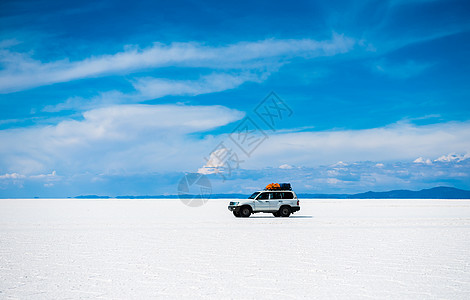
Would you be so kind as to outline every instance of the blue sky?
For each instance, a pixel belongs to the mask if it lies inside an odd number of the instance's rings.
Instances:
[[[199,172],[209,176],[215,193],[248,193],[271,182],[292,182],[298,192],[348,193],[406,188],[419,189],[442,185],[470,189],[470,75],[470,4],[465,1],[390,1],[259,1],[255,2],[193,1],[3,1],[0,5],[0,197],[64,197],[88,194],[125,195],[176,194],[178,181],[185,172]],[[247,157],[233,143],[229,146],[243,162],[232,170],[216,157],[219,142],[230,142],[229,136],[246,117],[255,121],[268,138]],[[293,112],[279,121],[273,130],[257,118],[255,108],[273,90]]]

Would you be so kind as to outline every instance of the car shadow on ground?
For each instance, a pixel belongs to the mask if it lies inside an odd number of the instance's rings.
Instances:
[[[301,218],[313,218],[313,216],[291,216],[287,218],[280,217],[268,216],[250,216],[250,218],[272,218],[281,219],[296,218],[294,219]]]

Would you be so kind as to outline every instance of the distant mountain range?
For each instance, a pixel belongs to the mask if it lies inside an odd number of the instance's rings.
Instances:
[[[353,194],[321,194],[299,193],[298,198],[341,199],[470,199],[470,191],[449,187],[434,187],[436,188],[424,189],[419,191],[401,190],[395,190],[384,192],[375,192],[371,191],[363,193]],[[128,196],[120,196],[114,197],[89,195],[74,197],[80,199],[107,199],[111,198],[122,199],[160,199],[164,198],[169,199],[180,198],[178,195]],[[248,197],[248,194],[212,194],[210,198],[215,199],[233,198],[238,199],[243,199]],[[186,195],[182,198],[194,198],[194,195]]]
[[[398,190],[382,193],[366,192],[368,193],[358,194],[355,196],[358,198],[368,198],[372,197],[387,198],[396,198],[400,199],[405,198],[438,199],[470,199],[470,191],[449,187],[435,187],[437,188],[425,189],[418,191],[414,191]]]
[[[419,191],[401,190],[395,190],[383,192],[377,192],[369,191],[364,193],[352,194],[299,194],[298,197],[309,198],[329,198],[352,199],[470,199],[470,191],[449,187],[434,187],[436,188],[424,189]]]

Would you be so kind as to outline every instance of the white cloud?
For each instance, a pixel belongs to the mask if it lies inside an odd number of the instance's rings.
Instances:
[[[209,158],[206,163],[203,167],[198,169],[198,173],[207,175],[210,174],[216,174],[224,172],[224,166],[226,166],[225,159],[226,156],[229,155],[228,150],[229,149],[223,148],[214,151],[210,154]]]
[[[394,166],[390,169],[388,164],[401,161],[409,162],[419,155],[424,155],[428,157],[437,157],[444,153],[457,150],[463,152],[470,147],[470,122],[453,122],[420,126],[409,123],[402,122],[378,128],[359,130],[295,132],[285,132],[273,134],[259,146],[249,159],[242,154],[235,144],[226,147],[236,152],[242,161],[240,168],[254,171],[266,168],[280,168],[286,170],[292,170],[291,165],[301,166],[301,168],[314,168],[327,164],[329,169],[320,175],[326,178],[333,177],[341,181],[356,181],[360,179],[352,170],[356,170],[363,165],[350,162],[382,162],[369,164],[367,172],[372,174],[368,182],[372,182],[376,172],[385,172],[381,177],[386,178],[389,171],[399,178],[408,175],[397,172]],[[223,161],[216,160],[218,153],[212,153],[208,163],[198,171],[201,173],[208,174],[223,172]],[[414,160],[413,165],[429,166],[433,164],[430,159],[420,158]],[[284,164],[279,166],[280,161]]]
[[[0,131],[0,169],[4,178],[18,176],[35,176],[46,173],[50,183],[55,178],[69,174],[120,175],[155,172],[198,171],[205,174],[218,173],[225,163],[219,159],[221,153],[209,153],[222,139],[227,140],[225,135],[199,137],[200,133],[240,120],[244,113],[221,106],[136,105],[120,105],[85,111],[82,120],[66,120],[56,125],[4,130]],[[395,161],[407,161],[417,167],[428,167],[427,160],[423,158],[424,163],[411,163],[417,157],[433,157],[442,162],[458,156],[459,161],[468,158],[469,154],[456,155],[452,153],[470,153],[470,122],[450,122],[438,124],[418,126],[408,123],[399,123],[379,128],[362,130],[285,132],[273,134],[248,158],[242,153],[238,153],[241,163],[240,168],[251,170],[271,167],[284,172],[326,165],[330,168],[321,175],[325,178],[332,177],[340,181],[351,182],[359,179],[351,170],[359,168],[353,162],[361,161],[382,162],[369,165],[376,171],[387,177],[388,163]],[[449,159],[440,158],[443,153],[451,153]],[[395,176],[408,176],[394,172]],[[208,160],[201,169],[207,155]]]
[[[8,180],[27,179],[34,179],[51,181],[58,180],[59,177],[57,176],[56,171],[53,171],[49,174],[43,174],[31,175],[27,176],[22,174],[14,173],[7,173],[3,175],[0,175],[0,180]]]
[[[327,166],[304,167],[285,170],[280,170],[273,168],[265,168],[257,170],[242,170],[230,178],[230,183],[219,189],[220,183],[216,181],[217,175],[211,175],[212,184],[218,191],[226,192],[227,188],[240,189],[247,193],[251,191],[244,187],[258,184],[258,186],[250,190],[262,187],[266,182],[279,181],[290,182],[297,192],[313,192],[338,194],[343,193],[356,193],[371,190],[379,191],[399,189],[409,189],[416,190],[443,185],[469,189],[470,161],[463,161],[453,164],[418,164],[408,161],[397,161],[384,164],[371,161],[362,161],[358,162],[350,162],[347,167],[338,168],[331,165]]]
[[[451,153],[447,155],[443,155],[433,161],[437,162],[460,162],[470,158],[470,153],[463,154]]]
[[[53,180],[58,178],[57,174],[55,170],[49,174],[45,174],[33,175],[29,176],[29,178],[34,179],[42,179]]]
[[[381,162],[404,160],[409,161],[421,156],[430,157],[438,157],[444,153],[458,152],[463,153],[468,153],[470,148],[470,122],[452,122],[421,126],[402,122],[378,128],[359,130],[304,132],[277,134],[272,134],[254,153],[252,157],[244,163],[244,167],[257,168],[269,166],[278,167],[277,161],[281,161],[287,164],[302,166],[312,166],[330,164],[340,161],[383,161]]]
[[[0,190],[6,189],[9,185],[12,185],[21,188],[23,187],[25,179],[27,178],[25,175],[16,173],[7,173],[3,175],[0,175]]]
[[[0,179],[21,179],[26,177],[26,176],[16,173],[7,173],[3,175],[0,175]]]
[[[338,162],[332,165],[332,167],[343,167],[348,166],[348,164],[342,161],[338,161]]]
[[[412,162],[416,163],[425,164],[429,165],[433,163],[432,162],[430,159],[426,159],[422,157],[420,157],[416,159]]]
[[[267,65],[278,64],[283,60],[295,57],[311,58],[321,56],[328,56],[346,52],[353,48],[355,41],[342,35],[335,34],[331,40],[317,41],[308,39],[296,40],[281,40],[271,39],[254,42],[244,42],[216,47],[211,47],[196,43],[173,43],[169,45],[157,43],[147,49],[140,49],[136,47],[127,47],[125,51],[115,54],[90,57],[80,61],[71,61],[67,59],[45,63],[34,59],[29,54],[12,52],[6,49],[0,49],[0,64],[5,67],[0,72],[0,93],[6,93],[44,85],[69,81],[83,78],[96,77],[114,74],[127,74],[139,70],[171,66],[188,67],[200,67],[218,69],[236,68],[241,69],[264,69]]]
[[[25,182],[30,181],[36,181],[34,182],[40,181],[45,182],[42,184],[46,187],[50,187],[54,186],[54,182],[58,181],[62,178],[58,177],[55,170],[49,174],[45,174],[27,175],[16,173],[7,173],[3,175],[0,175],[0,189],[6,189],[10,185],[12,185],[20,188],[24,187]]]
[[[341,183],[342,181],[335,178],[326,178],[326,183],[328,184],[335,185]]]
[[[243,117],[244,113],[221,106],[138,105],[122,105],[91,110],[83,113],[83,120],[65,120],[54,126],[47,126],[18,129],[11,129],[0,131],[0,170],[11,170],[20,174],[33,174],[53,170],[69,174],[86,172],[123,174],[135,172],[182,171],[194,169],[202,160],[212,140],[211,136],[201,139],[190,135],[216,128],[237,120]]]

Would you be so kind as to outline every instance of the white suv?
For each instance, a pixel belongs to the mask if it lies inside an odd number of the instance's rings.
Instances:
[[[300,210],[300,204],[296,194],[290,190],[265,190],[253,193],[247,200],[233,201],[228,205],[228,210],[232,211],[235,217],[248,217],[253,213],[263,212],[266,213],[271,213],[276,217],[289,217],[291,214]]]

